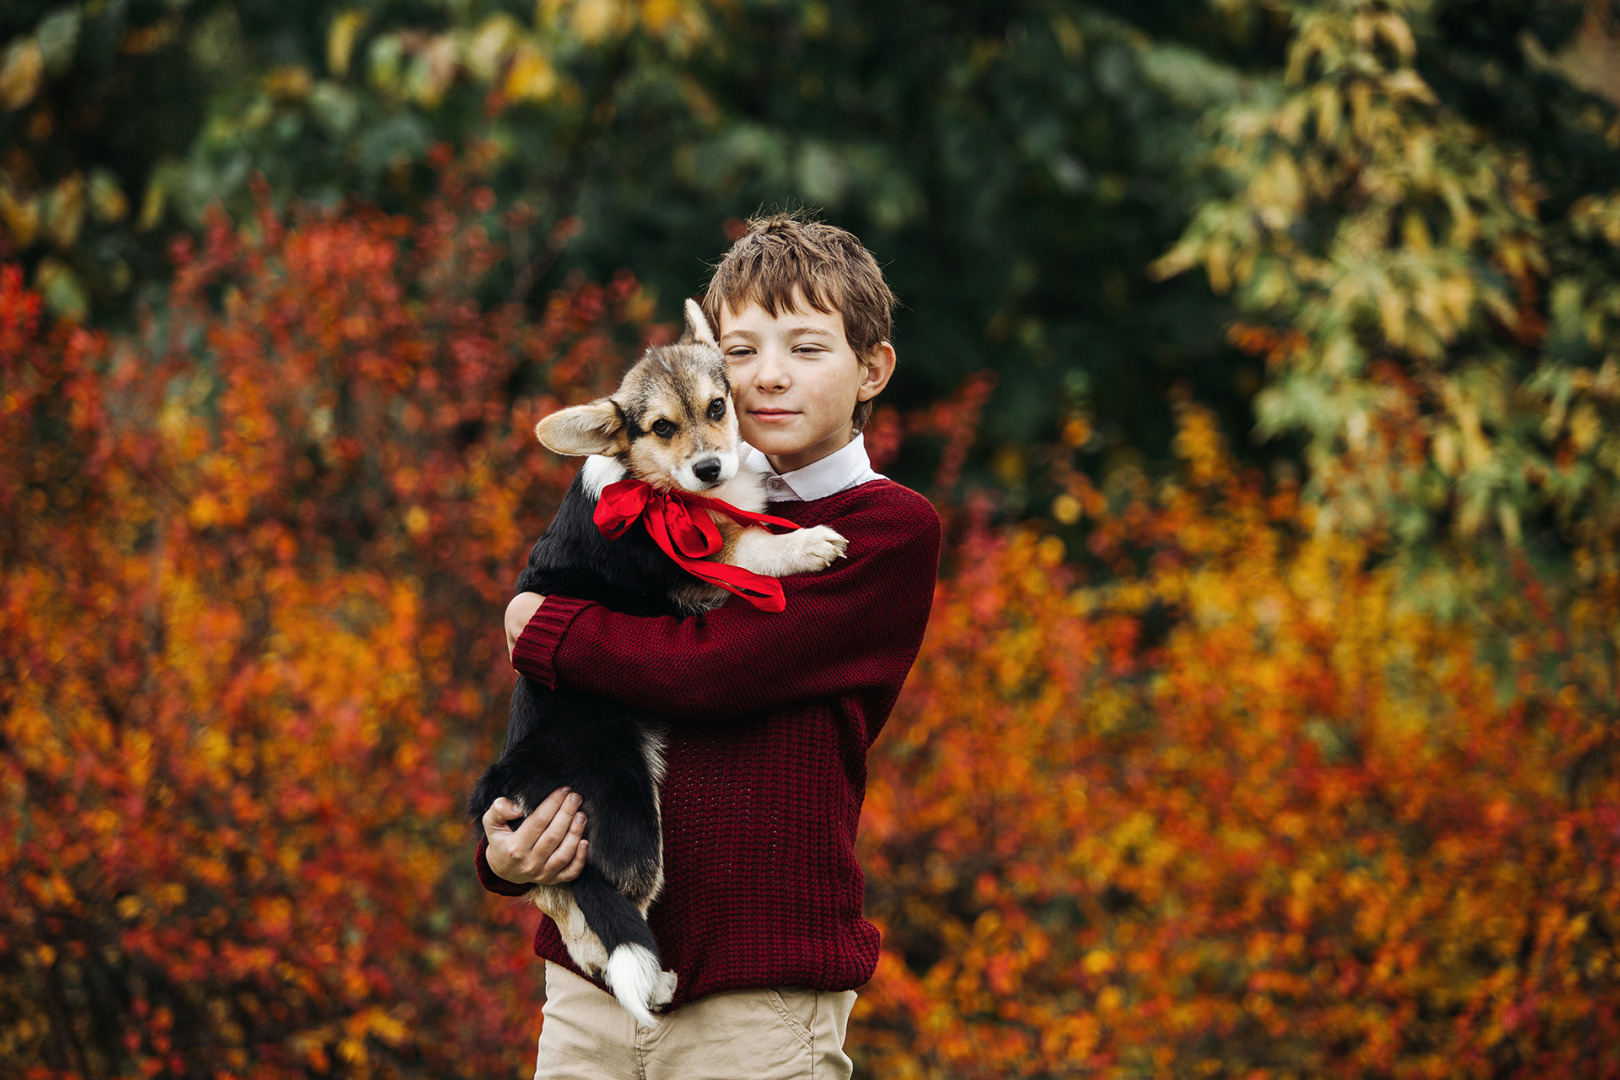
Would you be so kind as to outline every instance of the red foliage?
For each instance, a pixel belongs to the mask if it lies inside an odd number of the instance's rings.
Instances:
[[[1457,623],[1426,616],[1395,571],[1369,569],[1365,548],[1304,533],[1292,498],[1235,473],[1206,414],[1187,406],[1178,443],[1188,480],[1130,500],[1118,514],[1085,489],[1095,550],[1121,573],[1106,586],[1085,586],[1064,566],[1061,542],[1028,530],[968,539],[956,578],[942,585],[922,657],[873,763],[862,853],[887,944],[877,979],[858,1004],[855,1025],[867,1070],[877,1075],[954,1076],[1620,1077],[1620,786],[1613,768],[1615,582],[1558,607],[1526,571],[1523,591]]]
[[[418,224],[363,211],[286,221],[267,211],[240,228],[217,218],[199,243],[180,245],[171,301],[133,340],[112,340],[67,326],[41,331],[38,305],[13,266],[0,273],[0,639],[0,1057],[46,1076],[488,1075],[522,1068],[536,1027],[540,976],[518,925],[535,917],[521,906],[493,904],[472,882],[459,799],[498,739],[511,679],[499,638],[499,611],[533,536],[559,498],[572,470],[538,449],[531,432],[537,416],[617,375],[634,281],[572,288],[532,323],[517,308],[481,305],[475,292],[499,254],[466,210],[478,192],[451,171],[442,197]]]

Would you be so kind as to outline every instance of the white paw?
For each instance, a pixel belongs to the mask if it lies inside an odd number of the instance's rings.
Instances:
[[[666,1005],[672,1000],[677,986],[678,977],[675,972],[667,971],[661,971],[655,980],[652,992],[648,1004],[655,1007]]]
[[[847,548],[847,540],[828,526],[814,526],[786,535],[795,543],[791,565],[787,573],[802,573],[822,570],[844,554]]]

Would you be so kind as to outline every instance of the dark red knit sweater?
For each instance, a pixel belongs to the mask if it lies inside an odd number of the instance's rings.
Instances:
[[[882,478],[815,501],[772,503],[769,511],[803,525],[828,524],[849,539],[848,555],[823,572],[784,578],[787,609],[771,615],[737,599],[701,617],[633,617],[567,597],[548,597],[514,646],[515,669],[547,686],[566,685],[642,707],[672,721],[663,794],[665,885],[649,916],[665,966],[680,975],[675,1005],[723,990],[791,986],[836,991],[857,988],[871,978],[878,956],[878,931],[862,917],[863,877],[854,855],[856,828],[865,792],[866,753],[885,722],[919,648],[933,595],[941,536],[938,516],[922,495]],[[550,919],[542,920],[534,941],[536,954],[576,971]],[[522,895],[530,887],[503,881],[490,871],[480,842],[475,863],[485,888],[504,895]]]

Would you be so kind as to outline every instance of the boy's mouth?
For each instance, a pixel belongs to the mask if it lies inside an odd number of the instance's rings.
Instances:
[[[784,421],[799,414],[795,411],[780,409],[755,409],[749,411],[749,415],[759,420],[768,422],[777,421]]]

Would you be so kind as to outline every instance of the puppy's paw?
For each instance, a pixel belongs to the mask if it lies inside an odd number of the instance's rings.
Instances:
[[[838,532],[826,526],[816,526],[782,534],[773,534],[761,528],[746,528],[737,540],[732,556],[733,564],[766,576],[779,577],[822,570],[844,553],[848,543]]]
[[[678,977],[676,973],[671,971],[661,971],[655,980],[648,1004],[653,1007],[660,1007],[668,1004],[672,999],[677,986]]]
[[[827,526],[815,526],[788,534],[781,539],[792,541],[791,568],[785,573],[802,573],[822,570],[844,554],[847,548],[847,540],[839,533]]]

